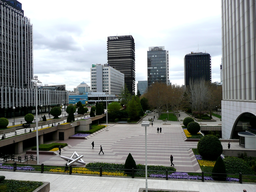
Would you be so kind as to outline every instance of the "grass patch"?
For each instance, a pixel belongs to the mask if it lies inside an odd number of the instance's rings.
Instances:
[[[39,145],[39,150],[44,151],[49,151],[54,148],[58,148],[60,145],[62,149],[63,147],[67,146],[67,143],[52,143],[50,144],[43,144]],[[36,150],[36,146],[35,146],[31,148],[33,149],[31,150]]]
[[[77,133],[84,133],[91,134],[100,130],[106,127],[105,125],[91,125],[91,129],[88,131],[80,131]]]
[[[161,120],[166,120],[167,119],[169,121],[178,121],[178,120],[177,116],[173,113],[167,113],[169,114],[165,113],[162,113],[158,119]]]
[[[221,119],[221,115],[220,115],[213,113],[212,112],[212,116],[213,116],[217,117]]]
[[[44,184],[41,182],[24,181],[10,180],[5,180],[0,183],[0,191],[2,192],[19,191],[23,191],[30,192],[34,191],[34,190]]]

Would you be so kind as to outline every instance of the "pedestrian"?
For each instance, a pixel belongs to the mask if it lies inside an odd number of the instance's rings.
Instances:
[[[94,141],[90,144],[92,145],[92,149],[94,149]]]
[[[171,154],[170,157],[171,166],[174,166],[173,161],[173,156]]]
[[[160,126],[160,134],[162,132],[162,128]]]
[[[103,150],[102,145],[100,145],[100,149],[99,156],[102,151],[103,155],[104,155],[104,154]]]
[[[152,127],[153,125],[153,120],[152,122]]]
[[[228,146],[228,148],[229,150],[231,145],[229,141]]]
[[[61,146],[59,144],[59,155],[61,155]]]
[[[159,133],[159,127],[157,127],[157,133]]]

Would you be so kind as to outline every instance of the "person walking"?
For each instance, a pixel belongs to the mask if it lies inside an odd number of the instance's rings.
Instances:
[[[173,161],[173,156],[171,154],[170,157],[171,166],[174,166]]]
[[[228,148],[229,150],[231,145],[229,141],[228,146]]]
[[[157,133],[159,133],[159,127],[157,127]]]
[[[103,150],[102,145],[100,145],[100,149],[99,156],[102,151],[103,155],[104,155],[104,154]]]
[[[94,149],[94,141],[90,144],[92,145],[92,149]]]
[[[162,128],[160,126],[160,134],[162,132]]]
[[[59,144],[59,155],[61,155],[61,146]]]

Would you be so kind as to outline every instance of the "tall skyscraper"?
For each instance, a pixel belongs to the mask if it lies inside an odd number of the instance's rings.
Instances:
[[[11,117],[13,113],[15,113],[23,115],[33,110],[30,108],[35,106],[35,94],[36,92],[33,84],[31,81],[33,78],[33,38],[32,25],[27,17],[24,16],[24,12],[22,9],[22,4],[16,0],[0,0],[0,116]],[[39,89],[38,94],[39,105],[44,107],[63,103],[67,103],[68,96],[66,91],[57,91],[53,90]]]
[[[195,52],[191,52],[191,54],[189,54],[185,55],[184,64],[184,68],[185,84],[187,87],[190,83],[190,81],[193,81],[202,79],[206,81],[210,81],[211,83],[211,57],[209,53]]]
[[[125,83],[130,93],[134,95],[135,93],[135,45],[133,37],[130,35],[126,36],[109,36],[108,39],[107,43],[108,55],[108,64],[112,67],[116,69],[125,75]]]
[[[222,65],[223,75],[223,89],[222,112],[222,136],[224,139],[235,138],[240,138],[240,144],[243,145],[247,148],[256,148],[256,136],[251,132],[256,132],[256,74],[256,11],[256,1],[253,0],[249,1],[245,1],[222,0],[222,53],[223,61]],[[244,133],[238,133],[240,132],[246,132]]]
[[[169,54],[167,50],[165,50],[164,46],[161,46],[157,47],[150,47],[148,52],[147,50],[147,63],[148,87],[150,87],[153,83],[157,83],[156,82],[169,84]]]
[[[139,91],[142,96],[145,92],[146,93],[148,86],[148,82],[146,81],[138,81],[137,86],[137,91]]]

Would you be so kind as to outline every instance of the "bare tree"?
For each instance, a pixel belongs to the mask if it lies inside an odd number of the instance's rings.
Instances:
[[[199,112],[199,116],[201,117],[202,111],[207,109],[208,105],[209,97],[209,89],[207,83],[204,79],[198,79],[200,80],[190,81],[190,88],[191,98],[192,106],[192,110],[198,111]]]

